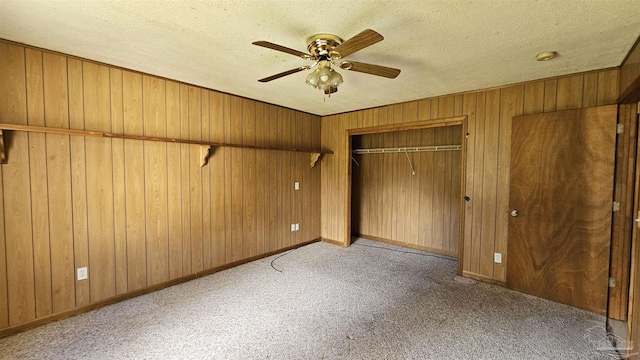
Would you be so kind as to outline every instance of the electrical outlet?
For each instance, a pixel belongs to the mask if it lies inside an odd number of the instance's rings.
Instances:
[[[502,263],[502,254],[500,253],[494,253],[494,262],[497,263]]]
[[[295,225],[297,224],[291,224],[291,232],[292,232],[296,231],[296,227]]]
[[[299,182],[296,181],[294,184],[294,190],[298,190],[300,189],[300,185]]]
[[[78,281],[87,279],[88,277],[88,272],[87,267],[82,267],[77,269],[77,279]]]

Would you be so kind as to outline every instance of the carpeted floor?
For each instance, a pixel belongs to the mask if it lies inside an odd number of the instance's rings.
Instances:
[[[324,243],[317,243],[136,298],[0,340],[0,358],[11,359],[609,359],[616,358],[614,353],[601,349],[606,346],[603,317],[591,313],[496,286],[455,276],[456,260],[450,258],[361,239],[348,249]]]

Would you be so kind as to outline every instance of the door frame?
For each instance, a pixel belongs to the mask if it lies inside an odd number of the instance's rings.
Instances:
[[[352,136],[384,133],[450,126],[462,126],[461,137],[461,177],[460,182],[461,196],[459,200],[459,216],[458,243],[458,264],[457,271],[458,275],[462,276],[464,247],[464,220],[465,206],[464,202],[466,177],[467,127],[467,116],[451,117],[413,122],[392,124],[361,128],[347,129],[343,139],[346,143],[346,152],[343,163],[345,174],[346,189],[343,200],[345,205],[344,217],[345,231],[344,238],[340,242],[342,246],[347,247],[351,245],[351,215],[352,175]]]

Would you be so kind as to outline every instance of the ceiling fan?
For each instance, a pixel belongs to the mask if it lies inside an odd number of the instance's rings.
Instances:
[[[398,69],[371,64],[345,60],[344,58],[356,52],[383,40],[383,36],[370,28],[345,41],[335,35],[322,33],[311,36],[307,41],[309,54],[266,41],[256,41],[251,44],[298,56],[306,60],[314,61],[312,65],[302,66],[289,70],[258,80],[260,82],[267,82],[305,70],[315,69],[306,77],[306,83],[329,94],[337,92],[339,85],[343,83],[343,77],[331,67],[333,65],[344,70],[349,70],[394,79],[402,72]]]

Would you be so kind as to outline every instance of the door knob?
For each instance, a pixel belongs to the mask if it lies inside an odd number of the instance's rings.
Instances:
[[[519,214],[518,210],[514,209],[512,211],[511,209],[510,215],[513,217],[518,217],[519,215]]]

